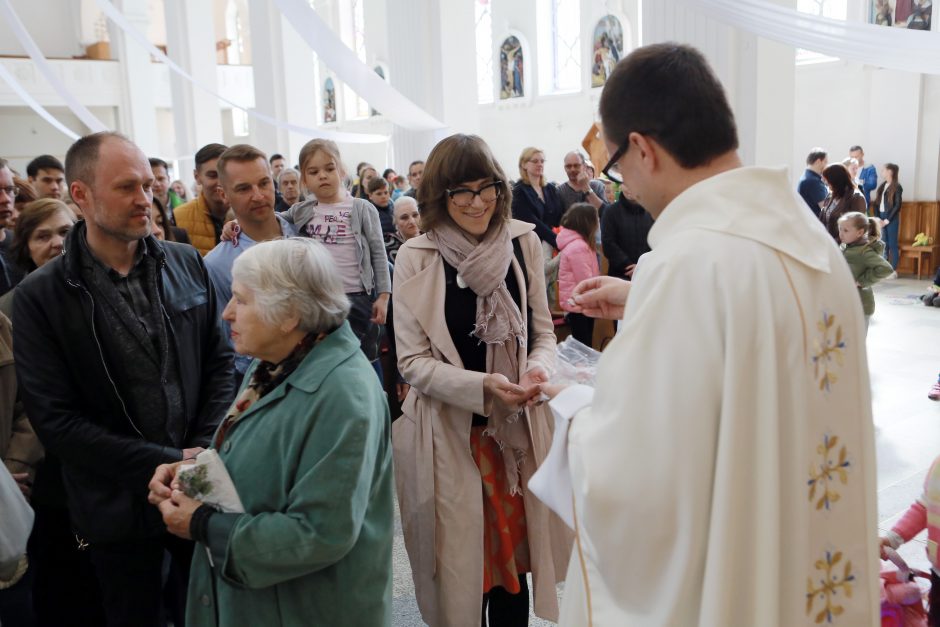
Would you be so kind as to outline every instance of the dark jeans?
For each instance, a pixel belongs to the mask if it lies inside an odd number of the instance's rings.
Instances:
[[[32,593],[36,624],[40,627],[99,627],[105,623],[104,612],[100,589],[87,550],[79,550],[77,539],[72,531],[68,512],[65,508],[55,507],[33,503],[36,515],[29,545],[30,569],[33,579]]]
[[[511,594],[499,585],[483,595],[481,627],[516,627],[528,625],[529,611],[529,592],[526,575],[519,575],[521,589],[518,594]]]
[[[9,588],[0,590],[0,624],[4,627],[34,627],[36,623],[32,605],[32,593],[34,569],[30,567],[19,581]]]
[[[899,222],[897,218],[884,227],[883,238],[885,242],[885,257],[896,271],[899,259],[899,249],[898,245],[899,233]]]
[[[940,577],[935,573],[931,571],[931,589],[929,593],[929,602],[930,606],[928,623],[930,627],[940,627]]]
[[[168,534],[157,538],[119,543],[100,544],[92,545],[89,550],[102,592],[107,619],[106,624],[110,627],[120,627],[131,625],[138,627],[165,627],[167,619],[164,609],[164,555],[167,550],[172,558],[169,580],[175,589],[168,596],[174,597],[174,607],[168,612],[175,621],[181,620],[185,610],[185,594],[194,544]],[[183,627],[181,622],[175,622],[177,627]]]
[[[571,335],[578,341],[589,347],[592,347],[594,324],[594,319],[583,314],[573,313],[566,313],[566,320],[571,330]]]
[[[378,360],[382,333],[382,327],[371,321],[373,299],[368,293],[351,293],[347,294],[350,304],[348,320],[353,331],[360,341],[362,351],[370,362]]]

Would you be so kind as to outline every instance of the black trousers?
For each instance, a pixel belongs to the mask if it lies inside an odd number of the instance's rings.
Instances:
[[[481,627],[524,627],[528,625],[529,611],[529,592],[526,575],[519,575],[521,589],[518,594],[511,594],[504,588],[500,586],[494,588],[483,596]]]
[[[107,627],[120,627],[130,625],[137,627],[166,627],[167,613],[164,606],[164,579],[174,588],[167,591],[167,597],[173,599],[169,614],[177,627],[182,627],[182,618],[185,614],[185,595],[194,543],[167,534],[157,538],[127,542],[106,544],[95,544],[88,548],[102,593]],[[167,551],[171,557],[169,576],[165,578],[164,558]]]
[[[930,606],[928,623],[930,627],[940,627],[940,577],[935,573],[931,571],[931,589],[929,593],[929,602]]]
[[[594,319],[583,314],[573,313],[567,313],[566,320],[571,330],[571,335],[578,341],[592,348],[594,324]]]
[[[34,503],[35,521],[29,544],[30,572],[27,576],[33,577],[32,601],[37,625],[41,627],[99,627],[105,623],[104,612],[100,590],[87,550],[80,550],[78,542],[72,530],[67,509]]]

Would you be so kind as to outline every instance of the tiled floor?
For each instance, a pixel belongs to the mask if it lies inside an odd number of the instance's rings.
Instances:
[[[940,308],[926,308],[918,299],[931,282],[900,279],[881,283],[875,287],[877,306],[868,337],[868,346],[872,385],[878,468],[879,527],[887,529],[922,492],[924,477],[933,459],[940,454],[940,402],[929,401],[926,394],[940,372]],[[394,626],[407,627],[423,625],[416,606],[410,568],[404,548],[399,523],[395,549]],[[899,551],[912,567],[928,570],[923,533]],[[553,624],[532,617],[531,626],[545,626]]]

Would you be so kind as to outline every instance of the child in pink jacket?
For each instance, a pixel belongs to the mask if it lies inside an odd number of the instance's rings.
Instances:
[[[592,346],[594,319],[579,313],[571,312],[568,302],[574,289],[581,281],[600,275],[596,247],[596,238],[599,222],[597,210],[592,205],[585,203],[574,203],[561,218],[561,228],[556,239],[560,255],[558,282],[559,288],[559,299],[561,307],[569,313],[565,314],[573,337],[587,346]]]
[[[886,536],[881,538],[881,545],[896,548],[912,539],[926,527],[928,531],[927,551],[932,570],[930,599],[929,623],[930,627],[940,627],[940,557],[938,557],[938,543],[940,543],[940,456],[934,462],[926,477],[924,493],[907,511]],[[882,558],[886,557],[882,550]]]

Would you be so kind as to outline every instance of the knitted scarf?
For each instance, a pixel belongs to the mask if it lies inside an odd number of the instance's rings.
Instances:
[[[487,345],[486,372],[503,374],[511,383],[519,383],[518,346],[524,346],[526,339],[525,322],[518,305],[509,293],[505,281],[513,256],[513,249],[507,223],[491,224],[482,241],[477,240],[455,225],[446,222],[428,233],[428,237],[437,247],[444,260],[457,270],[458,285],[468,287],[477,295],[476,308],[476,320],[473,335]],[[516,407],[509,407],[494,398],[486,432],[496,440],[502,452],[511,493],[520,493],[519,467],[524,461],[529,439],[525,421],[519,419],[523,409]]]

